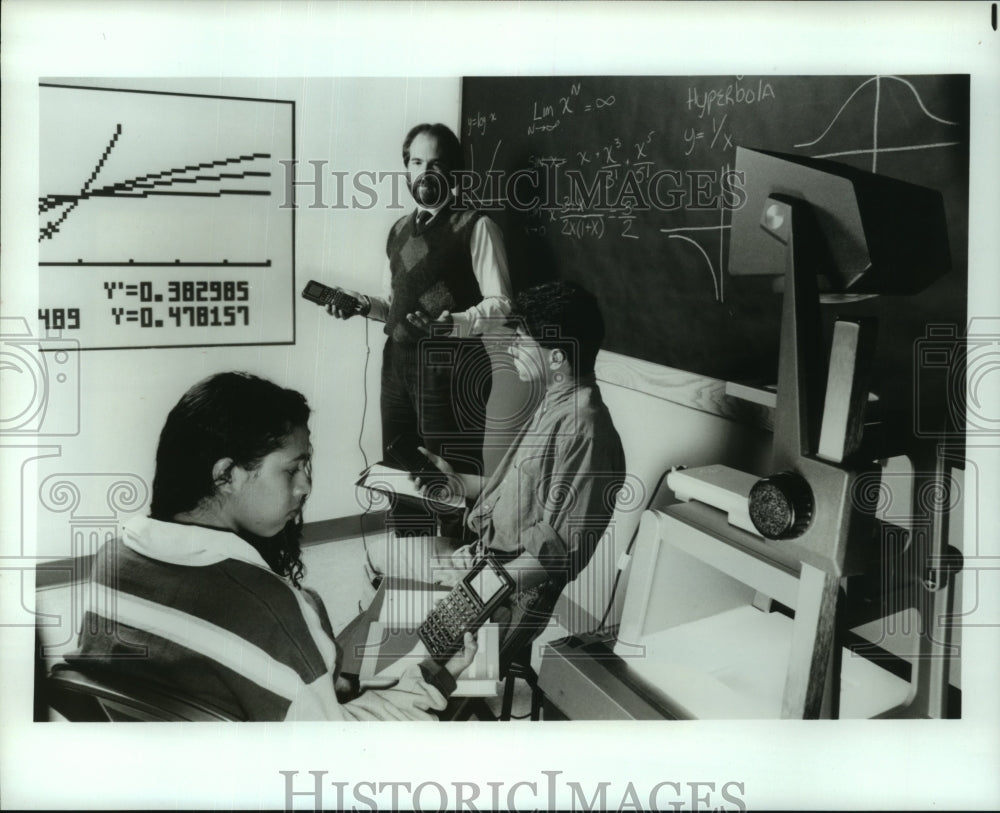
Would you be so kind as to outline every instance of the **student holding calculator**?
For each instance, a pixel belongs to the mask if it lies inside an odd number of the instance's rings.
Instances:
[[[448,557],[433,559],[432,540],[426,540],[424,553],[418,552],[419,540],[404,540],[409,549],[404,557],[386,549],[389,561],[410,563],[412,572],[400,575],[456,586],[484,552],[498,559],[517,582],[517,590],[493,617],[503,625],[502,650],[515,644],[508,636],[535,621],[538,630],[546,621],[562,588],[586,566],[612,517],[618,492],[624,481],[626,467],[621,441],[594,377],[594,364],[604,332],[602,315],[593,295],[573,283],[558,281],[526,289],[515,300],[512,323],[517,326],[510,348],[519,379],[545,386],[543,399],[489,478],[456,472],[445,460],[423,448],[423,454],[448,476],[470,504],[465,523],[477,541],[459,548]]]
[[[150,516],[129,519],[120,538],[107,543],[96,556],[91,605],[87,609],[77,651],[65,658],[73,668],[95,677],[158,685],[215,707],[237,720],[425,720],[444,707],[456,678],[473,660],[477,648],[470,634],[452,658],[410,665],[394,686],[359,693],[338,676],[341,654],[320,597],[300,584],[303,574],[299,544],[303,508],[311,490],[311,447],[308,426],[309,408],[303,395],[246,373],[220,373],[193,386],[169,412],[158,446]]]

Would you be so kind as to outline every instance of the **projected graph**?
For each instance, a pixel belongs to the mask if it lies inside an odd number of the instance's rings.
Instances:
[[[286,180],[281,160],[293,160],[293,103],[281,101],[131,90],[114,90],[43,84],[40,89],[39,318],[43,328],[71,330],[83,349],[191,345],[284,343],[294,341],[294,207],[285,198]]]

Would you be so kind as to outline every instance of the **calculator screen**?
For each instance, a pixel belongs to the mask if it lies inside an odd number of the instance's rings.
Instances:
[[[492,597],[504,587],[504,583],[491,567],[487,566],[479,571],[469,582],[470,586],[484,604],[488,603]]]

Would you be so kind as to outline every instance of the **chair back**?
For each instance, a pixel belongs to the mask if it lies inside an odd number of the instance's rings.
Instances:
[[[57,665],[44,681],[46,701],[49,707],[68,720],[76,722],[137,721],[225,721],[239,719],[231,714],[206,702],[182,695],[165,687],[119,677],[110,678],[88,674],[68,666]]]

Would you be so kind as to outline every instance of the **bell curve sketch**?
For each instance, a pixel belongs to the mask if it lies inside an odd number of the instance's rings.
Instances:
[[[793,149],[813,158],[837,160],[870,158],[869,166],[857,165],[874,173],[879,171],[879,157],[922,150],[934,150],[960,146],[962,142],[953,135],[962,123],[948,120],[929,110],[915,85],[903,77],[888,75],[877,75],[865,79],[845,99],[828,124],[816,137],[793,144]],[[694,238],[684,232],[724,232],[729,229],[724,208],[718,226],[661,228],[668,238],[685,241],[702,256],[712,281],[716,301],[724,301],[723,242],[719,242],[719,266],[715,266],[705,248]],[[932,140],[913,142],[902,136],[913,128],[903,124],[914,118],[926,119],[923,130],[927,129],[926,121],[937,125],[940,137]],[[859,131],[853,123],[870,115],[871,131]]]
[[[846,156],[871,155],[871,163],[868,169],[873,173],[878,172],[878,155],[919,150],[929,150],[960,146],[961,141],[953,138],[947,128],[960,128],[960,122],[950,121],[930,111],[914,84],[903,77],[888,75],[869,77],[857,87],[844,102],[823,132],[811,140],[793,145],[799,149],[820,149],[824,142],[844,116],[851,104],[871,105],[871,143],[859,147],[855,146],[811,154],[815,158],[842,158]],[[883,131],[888,121],[898,120],[897,110],[903,107],[911,107],[911,114],[940,126],[942,138],[938,140],[914,143],[897,143],[897,139],[880,142],[880,123]],[[882,95],[890,90],[896,94],[892,104],[888,105]],[[865,93],[869,94],[866,101]]]
[[[871,76],[859,84],[843,102],[825,129],[814,138],[791,145],[794,149],[810,157],[836,160],[872,158],[867,168],[872,172],[879,172],[879,157],[919,150],[933,150],[960,146],[962,142],[954,137],[955,129],[961,127],[960,122],[950,121],[929,110],[915,85],[901,76]],[[723,242],[719,241],[719,263],[717,268],[703,245],[687,232],[724,233],[729,227],[723,207],[719,224],[715,226],[690,226],[660,229],[670,240],[681,240],[702,256],[711,279],[716,301],[724,301]],[[911,143],[901,136],[900,124],[915,117],[921,118],[940,126],[940,139]],[[870,114],[871,132],[859,132],[854,123]],[[863,108],[863,113],[851,108]],[[823,149],[828,144],[838,145]]]
[[[287,187],[282,161],[294,161],[294,103],[290,101],[42,82],[39,87],[39,196],[38,201],[39,331],[58,331],[82,350],[294,343],[294,202],[285,200]]]

